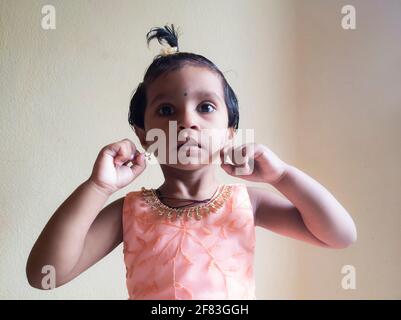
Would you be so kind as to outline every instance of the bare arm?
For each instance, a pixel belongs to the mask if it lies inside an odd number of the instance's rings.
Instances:
[[[221,166],[229,175],[241,177],[246,180],[271,184],[288,199],[283,198],[258,188],[248,188],[254,212],[255,224],[274,231],[283,235],[306,241],[320,246],[332,248],[344,248],[356,241],[357,237],[356,225],[350,215],[328,190],[315,180],[297,168],[282,161],[272,150],[261,144],[250,143],[237,147],[229,147],[227,152],[220,150]],[[226,153],[233,164],[226,162]]]
[[[74,267],[69,276],[67,282],[74,278],[96,263],[112,251],[123,241],[122,220],[122,213],[124,198],[124,196],[111,203],[103,209],[102,209],[89,229],[84,245],[81,256],[78,262]]]
[[[306,226],[298,210],[290,201],[283,197],[274,193],[261,188],[251,187],[247,187],[254,210],[255,221],[255,225],[269,230],[278,234],[315,245],[328,248],[331,247],[320,240],[313,235]]]
[[[43,276],[41,270],[44,265],[52,265],[56,271],[56,287],[68,282],[106,255],[121,242],[121,221],[122,199],[117,200],[101,210],[109,196],[89,180],[86,180],[66,199],[53,215],[38,238],[29,256],[26,270],[29,283],[34,287],[41,289],[41,283]]]
[[[110,252],[122,242],[122,208],[124,198],[120,198],[103,208],[110,195],[133,181],[145,169],[145,163],[143,157],[139,152],[135,152],[135,145],[127,139],[107,146],[100,151],[90,178],[84,182],[60,205],[46,225],[33,247],[29,256],[26,267],[26,275],[31,286],[43,290],[42,283],[43,276],[42,267],[49,265],[54,267],[56,275],[55,287],[60,286],[68,282],[90,267]],[[129,163],[133,164],[130,168]]]
[[[286,173],[282,175],[280,180],[271,184],[287,197],[286,199],[275,194],[259,188],[250,188],[250,195],[256,205],[255,218],[256,224],[265,228],[286,236],[311,243],[319,246],[331,248],[344,248],[356,241],[357,234],[355,225],[351,217],[348,213],[329,191],[316,181],[298,169],[292,166],[287,166]]]

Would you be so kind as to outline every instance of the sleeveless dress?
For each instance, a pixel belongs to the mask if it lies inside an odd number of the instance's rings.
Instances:
[[[160,208],[169,208],[160,201],[153,189],[146,189],[142,187],[140,191],[128,192],[124,199],[122,218],[123,228],[123,249],[126,272],[126,283],[130,299],[140,300],[213,299],[255,299],[255,286],[253,262],[254,258],[255,236],[254,216],[246,185],[241,183],[221,184],[213,197],[203,207],[208,213],[199,218],[184,216],[169,218],[161,213]],[[223,191],[228,195],[220,204],[220,208],[210,206]]]

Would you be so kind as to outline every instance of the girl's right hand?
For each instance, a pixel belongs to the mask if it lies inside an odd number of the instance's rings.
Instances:
[[[89,180],[95,184],[109,195],[131,183],[134,179],[142,173],[146,166],[144,155],[137,150],[133,142],[128,139],[122,139],[124,140],[107,145],[101,149],[95,162],[92,173]],[[129,163],[133,163],[131,167],[128,166]]]

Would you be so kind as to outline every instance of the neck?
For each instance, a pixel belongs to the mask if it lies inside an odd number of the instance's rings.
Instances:
[[[165,180],[163,184],[158,188],[162,195],[170,197],[198,200],[203,200],[212,197],[220,184],[216,180],[213,166],[205,166],[195,170],[181,170],[165,165],[161,165],[161,167]]]

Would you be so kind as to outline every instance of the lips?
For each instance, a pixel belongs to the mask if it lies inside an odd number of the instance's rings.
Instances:
[[[197,141],[193,139],[190,139],[185,142],[182,142],[178,143],[177,147],[178,151],[182,146],[189,147],[196,147],[201,148],[201,146]]]

